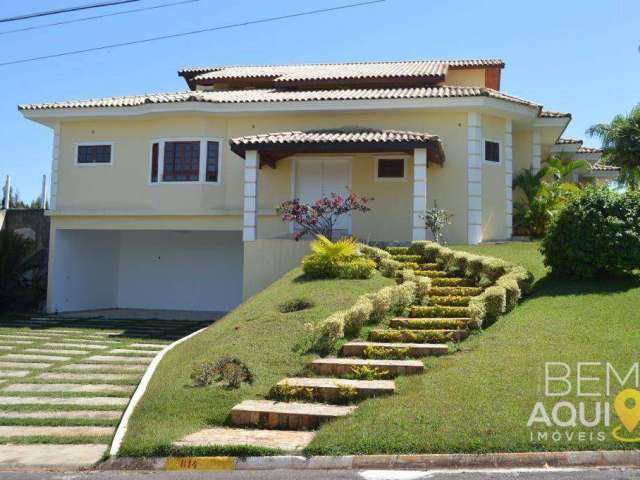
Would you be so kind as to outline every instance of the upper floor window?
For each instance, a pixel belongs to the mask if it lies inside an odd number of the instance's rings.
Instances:
[[[112,161],[112,143],[101,143],[99,144],[83,144],[77,145],[77,151],[76,160],[77,164],[110,164]]]
[[[500,143],[495,141],[485,140],[484,145],[484,160],[488,162],[496,163],[500,163],[501,158],[500,157]]]
[[[158,141],[152,144],[151,161],[151,183],[167,182],[219,183],[221,141],[209,139],[175,139]]]
[[[404,157],[394,158],[387,158],[381,157],[376,159],[375,172],[376,179],[381,180],[406,180],[406,160]]]

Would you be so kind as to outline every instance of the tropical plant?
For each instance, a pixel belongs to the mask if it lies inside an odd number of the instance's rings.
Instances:
[[[550,157],[546,162],[546,166],[548,173],[552,175],[555,180],[560,181],[564,181],[569,180],[573,173],[579,170],[589,169],[590,166],[588,162],[584,160],[572,160],[565,154],[561,153]]]
[[[304,257],[302,261],[302,267],[305,274],[311,278],[333,278],[338,277],[348,279],[363,279],[370,278],[376,266],[374,261],[360,255],[357,242],[352,238],[344,238],[333,242],[323,235],[319,235],[311,244],[312,254]]]
[[[424,214],[419,217],[425,221],[425,226],[432,234],[434,239],[438,244],[442,244],[443,231],[446,226],[451,225],[451,218],[454,216],[445,209],[441,209],[436,206],[433,208],[427,209]]]
[[[640,104],[637,104],[628,115],[616,115],[609,124],[597,124],[590,127],[586,132],[589,136],[598,137],[602,141],[603,159],[605,163],[621,167],[619,181],[631,190],[640,190]]]
[[[284,222],[294,222],[297,227],[294,234],[294,239],[298,240],[306,235],[322,235],[332,240],[335,226],[340,217],[355,211],[364,213],[370,211],[368,204],[373,198],[360,196],[350,191],[346,197],[333,193],[328,196],[323,196],[311,204],[307,204],[297,199],[285,201],[276,210]]]
[[[310,247],[314,254],[332,261],[347,257],[352,257],[358,253],[358,248],[356,240],[352,238],[344,238],[334,242],[323,235],[319,234],[314,241],[311,242]]]

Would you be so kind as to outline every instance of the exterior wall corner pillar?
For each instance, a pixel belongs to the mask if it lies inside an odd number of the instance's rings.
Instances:
[[[468,196],[467,221],[468,243],[472,245],[479,244],[482,240],[482,166],[482,118],[480,113],[474,112],[468,112],[467,150],[468,154],[467,171],[468,186],[467,190]]]
[[[412,235],[411,237],[413,241],[426,240],[426,231],[423,216],[427,207],[427,148],[415,148],[413,156],[413,166],[414,170],[413,177],[413,201],[412,224]]]
[[[245,154],[244,179],[243,225],[243,234],[242,236],[243,242],[254,241],[257,239],[257,210],[258,188],[258,179],[259,153],[255,150],[248,150]]]
[[[513,222],[512,186],[513,182],[513,152],[512,119],[506,119],[505,132],[505,147],[504,151],[505,161],[505,190],[506,206],[505,229],[505,239],[511,239],[513,232],[512,228]]]

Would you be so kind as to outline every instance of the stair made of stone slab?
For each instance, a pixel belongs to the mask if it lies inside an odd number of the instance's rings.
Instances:
[[[400,350],[406,352],[407,356],[417,358],[429,356],[436,356],[445,355],[449,353],[448,345],[440,344],[416,343],[382,342],[361,341],[351,341],[344,344],[341,351],[342,355],[346,357],[363,356],[366,349],[373,349]]]
[[[414,318],[396,317],[391,320],[389,326],[395,329],[429,330],[432,329],[448,329],[461,330],[468,329],[472,323],[472,318],[461,318]]]
[[[386,372],[390,376],[394,376],[416,374],[424,372],[424,366],[422,362],[417,360],[399,360],[348,358],[320,358],[313,361],[311,365],[314,371],[321,375],[334,375],[338,376],[345,375],[349,375],[353,373],[354,368],[359,368],[366,367],[380,373]]]
[[[352,405],[342,406],[318,403],[284,402],[269,400],[245,400],[231,409],[231,422],[237,426],[250,427],[248,426],[275,429],[304,430],[312,430],[318,428],[320,424],[326,421],[351,414],[357,407]]]
[[[326,403],[345,403],[388,394],[395,393],[395,382],[391,380],[358,380],[331,378],[318,378],[294,377],[281,380],[277,385],[304,389],[310,392],[314,401],[318,401]],[[354,397],[347,397],[352,394]]]
[[[437,343],[458,342],[467,338],[469,334],[468,330],[435,329],[423,330],[401,329],[403,330],[389,329],[378,329],[369,331],[369,340],[382,342],[411,343]]]

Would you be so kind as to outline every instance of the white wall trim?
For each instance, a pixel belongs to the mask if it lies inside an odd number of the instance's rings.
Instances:
[[[406,182],[408,178],[408,174],[407,170],[408,162],[407,163],[408,155],[403,155],[391,154],[389,155],[379,155],[374,158],[374,181],[379,182]],[[380,159],[388,159],[403,160],[403,177],[382,177],[382,178],[378,176],[378,164]]]
[[[120,421],[113,438],[110,450],[110,456],[116,456],[121,448],[122,442],[127,431],[129,420],[139,402],[142,398],[160,362],[165,355],[175,347],[183,342],[188,340],[206,330],[209,327],[205,327],[197,331],[172,343],[164,348],[155,356],[144,374],[129,403]]]
[[[254,241],[257,239],[257,217],[258,181],[258,169],[260,161],[260,156],[257,150],[249,150],[245,153],[244,176],[244,186],[243,193],[244,197],[243,206],[243,242]]]
[[[468,129],[467,134],[468,166],[467,170],[468,184],[468,220],[467,224],[468,236],[468,243],[473,245],[482,242],[482,182],[483,152],[482,118],[481,114],[477,112],[468,112]]]
[[[506,206],[505,229],[505,239],[511,239],[513,232],[513,215],[512,192],[513,166],[513,137],[512,132],[513,126],[511,118],[506,118],[505,123],[504,160],[505,170],[505,192]]]
[[[427,206],[427,148],[418,148],[414,150],[413,160],[414,159],[413,171],[414,175],[413,196],[412,233],[412,240],[426,240],[426,231],[424,221],[420,216],[425,214]],[[405,164],[405,173],[406,171],[406,162]]]
[[[152,186],[161,185],[201,185],[222,186],[223,162],[223,147],[224,139],[213,137],[164,137],[152,139],[149,143],[148,184]],[[200,142],[199,177],[198,181],[162,181],[164,169],[164,146],[166,142],[190,142],[195,141]],[[216,182],[206,181],[207,142],[218,142],[218,177]],[[151,177],[153,154],[153,144],[158,142],[158,178],[156,182],[151,182]]]
[[[532,136],[532,169],[534,173],[539,173],[541,166],[541,137],[539,131],[533,131]]]
[[[56,122],[54,126],[53,136],[52,157],[50,185],[50,197],[49,208],[53,211],[56,207],[57,196],[58,188],[58,174],[59,168],[60,146],[60,123]]]
[[[79,142],[74,144],[74,162],[75,166],[82,167],[105,166],[109,166],[113,165],[115,156],[114,153],[115,149],[114,142],[110,141],[92,141],[87,142]],[[78,151],[80,146],[111,146],[109,162],[103,163],[99,163],[95,162],[91,163],[78,163]]]

